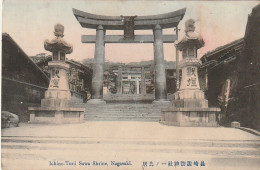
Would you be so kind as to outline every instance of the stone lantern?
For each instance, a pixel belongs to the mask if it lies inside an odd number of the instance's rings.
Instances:
[[[205,97],[204,92],[200,88],[198,74],[198,68],[201,64],[201,61],[198,59],[197,52],[198,49],[204,46],[204,42],[202,38],[199,34],[195,32],[194,19],[190,19],[185,22],[185,35],[176,45],[178,50],[182,51],[182,61],[180,61],[179,66],[182,70],[182,76],[180,88],[174,95],[174,99],[172,102],[173,106],[167,109],[162,110],[161,121],[159,121],[163,124],[181,126],[217,126],[216,117],[215,113],[221,110],[218,108],[208,108],[208,101]]]
[[[56,24],[55,27],[55,33],[54,31],[55,38],[50,41],[49,40],[45,40],[44,45],[45,49],[48,51],[52,52],[52,60],[48,64],[50,71],[51,78],[50,81],[48,90],[45,93],[45,98],[42,102],[43,106],[64,107],[68,107],[71,99],[71,96],[68,82],[67,73],[69,70],[69,65],[65,63],[65,55],[68,54],[72,53],[73,49],[72,45],[68,44],[63,38],[64,28],[64,26],[60,24]]]
[[[55,29],[54,33],[55,37],[50,41],[45,39],[44,45],[45,49],[52,52],[52,61],[48,62],[50,73],[50,81],[48,89],[45,93],[45,97],[41,101],[41,107],[29,107],[28,109],[30,113],[30,122],[53,123],[75,123],[84,121],[84,114],[85,108],[79,108],[71,107],[71,95],[69,87],[67,74],[69,70],[69,65],[65,63],[66,54],[70,54],[73,50],[72,45],[68,44],[63,38],[64,26],[60,24],[56,24],[54,29]]]
[[[200,90],[199,80],[198,75],[198,68],[201,64],[201,62],[197,57],[197,50],[202,47],[204,46],[204,42],[202,38],[198,33],[194,32],[196,30],[195,29],[194,25],[195,21],[191,19],[190,19],[186,21],[185,26],[185,36],[180,40],[176,46],[178,50],[182,51],[182,61],[180,61],[179,66],[181,70],[182,68],[182,78],[179,91],[177,91],[174,95],[175,100],[173,104],[177,107],[208,107],[208,101],[204,99],[204,92]]]

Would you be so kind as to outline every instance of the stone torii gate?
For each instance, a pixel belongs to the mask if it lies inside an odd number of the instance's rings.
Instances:
[[[173,12],[158,15],[144,16],[105,16],[92,14],[75,9],[73,9],[73,12],[80,25],[85,28],[96,29],[96,35],[82,35],[82,43],[95,43],[95,49],[94,64],[92,84],[92,99],[87,102],[93,104],[105,104],[105,101],[103,99],[103,78],[105,55],[105,43],[154,43],[154,57],[155,79],[155,103],[163,103],[167,102],[166,85],[165,69],[164,64],[164,60],[163,43],[174,43],[178,39],[177,35],[162,35],[162,29],[171,28],[177,27],[179,23],[182,19],[186,11],[186,8],[184,8]],[[153,29],[153,35],[135,35],[133,30],[148,30]],[[105,35],[106,30],[124,30],[124,35]]]

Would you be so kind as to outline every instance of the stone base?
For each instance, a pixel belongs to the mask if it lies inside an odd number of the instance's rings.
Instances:
[[[181,99],[179,100],[175,100],[174,99],[173,104],[176,108],[180,108],[184,107],[182,108],[192,107],[207,108],[208,108],[208,100],[204,99]]]
[[[105,101],[101,99],[91,99],[86,103],[89,104],[93,105],[94,103],[94,105],[97,104],[97,105],[102,104],[106,104],[106,101]]]
[[[70,107],[70,100],[65,99],[49,98],[45,98],[41,100],[41,106],[44,107],[53,107],[57,108],[55,107],[62,108],[66,108]]]
[[[55,124],[72,123],[80,123],[84,122],[84,114],[85,108],[71,108],[73,107],[68,108],[64,108],[46,107],[30,107],[28,108],[30,115],[30,119],[29,123],[51,123]]]
[[[160,123],[163,124],[173,126],[181,126],[200,127],[215,127],[217,126],[216,115],[215,113],[220,111],[220,109],[218,108],[168,108],[162,110]]]
[[[175,93],[174,94],[174,98],[175,100],[186,99],[205,99],[205,96],[203,91],[199,90],[190,90],[186,89],[188,90],[180,90]]]
[[[49,90],[45,91],[45,98],[49,98],[60,99],[65,99],[70,100],[71,98],[71,94],[69,90],[53,90],[47,89]]]
[[[170,126],[174,126],[187,127],[217,127],[217,123],[215,122],[210,123],[198,122],[172,122],[160,121],[161,124]]]

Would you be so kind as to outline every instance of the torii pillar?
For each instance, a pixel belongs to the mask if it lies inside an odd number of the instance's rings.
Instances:
[[[99,25],[96,30],[96,41],[95,45],[94,64],[93,70],[92,87],[92,99],[87,102],[89,104],[106,104],[106,103],[103,99],[103,79],[104,71],[105,53],[105,31],[102,25]]]
[[[160,104],[164,103],[166,104],[170,104],[170,101],[167,101],[166,88],[166,79],[164,63],[163,41],[162,29],[160,25],[156,25],[153,31],[154,37],[154,63],[155,81],[155,100],[153,103],[155,104],[160,103]]]

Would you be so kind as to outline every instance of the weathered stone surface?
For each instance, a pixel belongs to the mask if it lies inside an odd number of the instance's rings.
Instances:
[[[153,29],[154,26],[158,24],[162,25],[162,28],[169,28],[176,27],[185,14],[186,10],[185,8],[172,12],[164,14],[147,16],[137,16],[135,19],[135,29]],[[123,30],[124,28],[124,22],[122,21],[122,17],[116,16],[108,16],[98,15],[92,14],[75,9],[73,9],[73,12],[75,16],[81,25],[82,27],[89,28],[97,28],[98,25],[103,25],[107,28],[105,29],[119,30]]]
[[[231,122],[231,127],[234,128],[239,128],[240,127],[240,123],[238,122]]]
[[[72,53],[72,46],[68,44],[62,39],[64,30],[63,26],[58,23],[55,27],[55,31],[54,33],[56,37],[50,42],[46,40],[44,45],[46,50],[53,52],[53,60],[48,63],[49,69],[50,67],[51,78],[48,89],[45,93],[45,98],[41,100],[41,107],[30,107],[28,108],[30,115],[30,123],[80,123],[84,121],[84,108],[76,108],[70,107],[71,96],[68,83],[67,73],[69,69],[69,65],[65,63],[65,54]]]
[[[41,106],[44,107],[60,107],[65,108],[70,107],[70,100],[66,99],[57,99],[49,98],[47,99],[42,99],[41,102]]]
[[[30,119],[29,123],[53,123],[57,124],[70,123],[83,123],[84,121],[84,110],[76,111],[60,111],[56,110],[50,111],[40,110],[35,111],[37,112],[32,112],[30,115]]]
[[[89,43],[96,43],[95,50],[95,57],[93,77],[92,82],[92,86],[93,90],[92,99],[103,99],[103,77],[104,67],[105,47],[105,43],[154,43],[155,86],[155,99],[162,102],[167,101],[166,88],[166,81],[164,63],[163,42],[173,42],[177,39],[177,35],[162,35],[162,29],[176,27],[185,14],[186,9],[183,9],[169,13],[160,15],[144,16],[132,16],[124,17],[108,16],[96,15],[73,9],[73,12],[77,20],[78,20],[82,27],[96,29],[96,36],[88,35],[82,36],[82,42]],[[116,35],[105,35],[105,30],[103,29],[110,30],[108,29],[117,30],[131,30],[131,38],[127,39],[124,31],[124,36]],[[153,36],[149,35],[138,35],[134,36],[134,31],[139,29],[153,29]],[[131,27],[128,25],[126,29],[125,18],[131,18]],[[137,90],[138,95],[139,93],[139,81],[136,82]],[[97,101],[90,101],[90,103],[103,103],[99,101]],[[146,93],[145,89],[142,86],[142,94]],[[118,91],[119,94],[121,92],[121,88]],[[120,85],[120,81],[116,84]]]
[[[88,101],[87,104],[89,104],[93,105],[94,103],[94,105],[99,104],[97,105],[102,104],[107,104],[105,103],[107,102],[102,99],[92,99]]]
[[[204,108],[208,108],[208,100],[204,99],[183,99],[179,100],[175,100],[173,101],[173,105],[176,107],[182,107],[186,108],[191,107],[195,108],[196,107]]]
[[[205,97],[204,92],[200,90],[186,89],[187,90],[182,90],[178,91],[174,94],[174,98],[175,100],[188,99],[205,99]]]
[[[92,87],[92,99],[103,99],[103,88],[104,70],[105,52],[105,44],[104,42],[105,32],[104,28],[100,25],[99,25],[96,31],[97,38],[96,41],[95,47],[94,66],[93,70]]]
[[[143,66],[141,69],[141,94],[144,95],[146,94],[146,83],[145,80],[146,82],[145,77],[145,69]]]
[[[117,102],[115,101],[122,102],[130,101],[143,102],[141,101],[146,102],[150,102],[154,100],[155,98],[154,94],[105,94],[104,96],[104,100],[108,102]]]
[[[122,68],[120,65],[118,69],[117,82],[116,81],[117,85],[116,83],[117,88],[117,94],[122,94]]]
[[[217,125],[215,114],[216,110],[215,112],[214,109],[210,108],[199,109],[193,108],[195,109],[186,109],[186,110],[170,109],[172,110],[166,109],[162,112],[161,119],[160,123],[167,125],[182,126],[203,126],[216,127]]]
[[[155,78],[155,100],[158,101],[164,101],[167,99],[166,90],[166,80],[164,64],[164,54],[163,50],[162,33],[162,29],[160,25],[156,25],[154,29],[154,60]]]
[[[201,48],[204,44],[203,40],[199,34],[195,33],[194,20],[190,19],[185,24],[186,27],[185,31],[186,33],[184,37],[175,47],[182,51],[183,59],[180,63],[180,67],[182,68],[182,77],[180,89],[174,94],[173,107],[168,108],[162,110],[161,119],[160,123],[168,125],[181,126],[217,126],[216,115],[215,113],[221,110],[218,108],[208,108],[208,102],[205,98],[204,92],[200,88],[198,77],[198,67],[201,63],[197,57],[197,49]]]
[[[51,52],[61,52],[67,54],[68,54],[72,53],[73,49],[72,45],[66,42],[63,38],[64,34],[63,36],[64,30],[64,26],[60,24],[56,24],[54,28],[55,30],[54,32],[55,38],[50,41],[49,40],[45,40],[44,45],[45,49]]]
[[[134,39],[125,39],[123,35],[106,35],[105,38],[105,43],[152,43],[154,42],[154,38],[153,35],[135,35]],[[83,42],[81,43],[96,43],[96,36],[94,35],[82,35],[81,41]],[[173,43],[177,40],[177,36],[175,35],[163,35],[163,42],[166,43]]]

